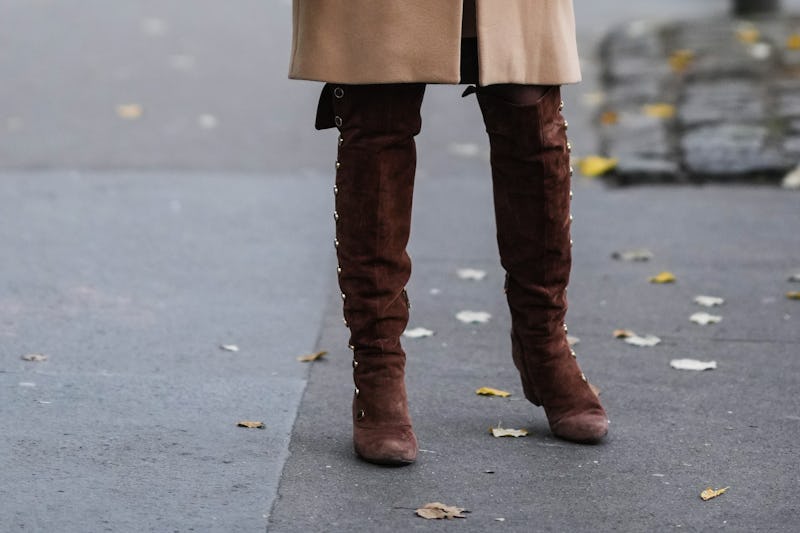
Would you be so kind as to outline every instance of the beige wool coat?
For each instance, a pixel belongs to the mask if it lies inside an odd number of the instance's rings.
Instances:
[[[460,61],[462,26],[470,29],[472,20],[464,20],[464,0],[293,0],[293,37],[289,78],[351,84],[420,82],[456,84],[460,82]],[[572,0],[475,0],[475,29],[478,39],[479,84],[484,85],[504,83],[556,85],[580,81],[580,75]]]

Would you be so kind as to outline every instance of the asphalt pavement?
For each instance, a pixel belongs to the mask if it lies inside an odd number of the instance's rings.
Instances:
[[[798,482],[800,306],[784,294],[799,287],[786,279],[800,269],[797,247],[798,197],[783,189],[747,186],[614,188],[576,176],[573,231],[575,260],[568,320],[583,369],[601,393],[612,422],[607,443],[587,448],[549,437],[542,410],[525,403],[509,353],[508,322],[494,242],[485,136],[474,99],[460,99],[458,87],[430,87],[425,100],[412,240],[411,325],[433,329],[433,337],[406,340],[411,408],[422,449],[417,465],[390,470],[361,463],[352,454],[350,438],[350,359],[335,286],[331,186],[336,134],[311,129],[318,84],[286,81],[290,2],[243,0],[232,7],[211,1],[62,2],[1,0],[0,9],[0,239],[4,252],[0,289],[0,472],[0,531],[392,531],[396,530],[619,531],[681,530],[788,531],[800,518],[795,492]],[[564,90],[575,155],[591,153],[596,147],[587,95],[597,91],[594,47],[606,30],[624,19],[697,17],[724,10],[727,2],[576,2],[585,83]],[[689,321],[698,293],[725,297],[721,323],[702,327]],[[467,518],[443,523],[418,519],[413,510],[432,500],[468,508]],[[612,336],[619,327],[662,338],[655,348],[635,348]],[[668,362],[682,357],[718,361],[716,371],[673,371]],[[652,249],[654,258],[644,263],[615,262],[611,253],[638,247]],[[499,423],[531,430],[525,439],[494,439],[487,429]],[[453,316],[463,308],[491,312],[488,324],[465,325]],[[483,281],[461,281],[454,272],[467,266],[488,272]],[[474,392],[480,385],[507,389],[509,399],[478,397]],[[676,273],[677,283],[653,286],[647,278],[665,269]],[[326,360],[302,365],[296,356],[327,349]],[[708,486],[730,490],[706,503],[698,496]],[[241,420],[263,421],[264,430],[236,427]],[[43,353],[47,361],[23,361],[21,355]]]

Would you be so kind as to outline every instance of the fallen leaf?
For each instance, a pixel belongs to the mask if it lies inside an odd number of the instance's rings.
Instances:
[[[668,62],[673,71],[680,73],[685,72],[691,65],[695,58],[695,53],[693,50],[685,49],[680,49],[673,52],[670,56]]]
[[[703,371],[716,369],[717,365],[716,361],[710,361],[706,362],[693,359],[676,359],[670,361],[670,366],[675,369],[682,370]]]
[[[588,157],[581,158],[578,163],[580,171],[585,177],[594,177],[602,175],[614,169],[619,161],[615,158],[608,158],[600,156],[586,156]]]
[[[117,114],[120,118],[128,120],[135,120],[140,118],[143,113],[143,109],[141,105],[137,104],[119,104],[116,109]]]
[[[481,148],[478,144],[470,143],[451,143],[448,147],[448,152],[456,156],[467,158],[474,158],[481,155]]]
[[[298,362],[311,362],[319,360],[327,354],[327,351],[319,351],[314,353],[302,356],[297,357]]]
[[[760,31],[756,27],[749,25],[742,25],[736,32],[738,40],[743,43],[748,44],[753,44],[757,43],[760,39]]]
[[[238,346],[234,344],[224,344],[220,346],[220,349],[231,352],[239,352],[240,350]]]
[[[708,307],[721,306],[726,301],[722,298],[713,296],[699,295],[694,298],[694,302],[702,306]]]
[[[643,248],[620,252],[613,252],[611,258],[618,260],[641,262],[648,261],[654,257],[654,254],[650,250]]]
[[[794,300],[800,300],[800,291],[791,291],[786,293],[786,297],[789,299]]]
[[[674,283],[677,279],[673,273],[666,271],[664,271],[655,276],[648,278],[651,283],[661,284]]]
[[[796,33],[789,36],[786,40],[786,48],[790,50],[800,50],[800,34]]]
[[[726,487],[721,489],[714,489],[711,487],[709,487],[701,492],[700,496],[703,501],[707,501],[711,499],[715,498],[726,492],[730,487]]]
[[[264,423],[259,421],[241,421],[237,423],[237,427],[241,427],[255,429],[265,429]]]
[[[800,189],[800,165],[794,169],[787,174],[783,179],[781,184],[782,188],[795,190],[796,189]]]
[[[749,51],[751,56],[759,60],[763,60],[767,59],[771,56],[772,52],[772,47],[769,43],[760,42],[752,45]]]
[[[636,335],[632,330],[622,329],[616,329],[618,330],[614,330],[613,334],[615,338],[625,338],[632,337]]]
[[[643,114],[649,117],[661,119],[673,119],[676,113],[676,109],[674,105],[666,103],[656,103],[654,104],[647,104],[642,107]]]
[[[721,321],[723,317],[718,315],[713,315],[703,312],[699,312],[691,315],[690,317],[690,321],[702,325],[715,324]]]
[[[643,337],[638,335],[634,335],[628,337],[624,339],[624,342],[639,347],[650,347],[655,346],[661,342],[661,340],[659,337],[652,335],[647,335]]]
[[[482,387],[476,390],[476,394],[480,395],[487,396],[510,397],[511,393],[501,390],[489,387]]]
[[[21,356],[21,360],[32,362],[43,362],[49,359],[47,355],[35,353],[27,354]]]
[[[787,281],[792,282],[800,282],[800,272],[790,275],[789,277],[787,280]]]
[[[479,281],[484,279],[487,275],[486,271],[481,270],[477,269],[465,268],[457,270],[457,275],[460,279],[467,280],[474,280]]]
[[[457,313],[456,318],[460,321],[466,323],[487,323],[491,317],[491,313],[480,311],[475,311],[465,310]]]
[[[619,120],[619,116],[617,112],[613,111],[604,111],[600,116],[599,120],[602,125],[612,125],[617,124]]]
[[[599,397],[601,393],[601,389],[591,383],[589,383],[589,386],[592,391],[595,395]]]
[[[466,518],[462,513],[469,512],[467,509],[454,506],[449,506],[439,502],[426,503],[423,507],[416,510],[416,514],[421,517],[427,519],[443,519]]]
[[[580,343],[580,338],[574,336],[568,335],[567,336],[567,340],[570,347],[574,346]]]
[[[523,437],[528,435],[528,431],[525,429],[514,429],[504,428],[496,427],[498,428],[491,427],[490,431],[494,437]]]
[[[434,335],[434,331],[427,329],[423,327],[415,327],[417,328],[408,329],[403,332],[403,336],[410,338],[420,338],[429,337]]]

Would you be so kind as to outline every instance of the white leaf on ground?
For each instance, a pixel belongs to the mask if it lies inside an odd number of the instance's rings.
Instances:
[[[788,189],[800,189],[800,165],[799,165],[782,179],[782,187]]]
[[[717,315],[713,315],[703,312],[699,312],[691,315],[689,320],[700,325],[705,325],[719,323],[722,319],[722,317]]]
[[[694,302],[701,306],[710,307],[718,306],[722,305],[726,301],[722,298],[713,296],[699,295],[694,298]]]
[[[460,321],[466,323],[487,323],[491,317],[491,313],[480,311],[476,311],[464,310],[456,313],[456,318]]]
[[[434,335],[434,331],[427,329],[423,327],[417,327],[415,328],[407,329],[403,332],[403,336],[410,338],[420,338],[429,337]]]
[[[201,114],[197,120],[198,125],[203,129],[213,129],[217,127],[218,123],[218,119],[214,115],[208,114]]]
[[[429,293],[432,295],[437,295],[441,294],[441,289],[437,288],[433,288],[429,290]]]
[[[702,371],[709,370],[717,369],[717,361],[710,361],[706,362],[693,359],[676,359],[670,361],[670,366],[675,369],[682,370]]]
[[[457,275],[460,279],[467,280],[474,280],[479,281],[484,279],[487,275],[486,271],[481,270],[477,269],[468,268],[465,268],[457,270]]]
[[[642,347],[650,347],[655,346],[661,342],[661,340],[659,337],[652,335],[641,336],[637,335],[633,335],[624,338],[624,342],[635,346]]]
[[[567,337],[568,345],[572,347],[580,343],[580,338],[579,338],[575,336],[567,335]]]
[[[239,352],[239,349],[240,350],[238,346],[234,344],[224,344],[220,346],[220,349],[231,352]]]
[[[30,354],[26,354],[21,356],[22,360],[30,362],[43,362],[48,359],[47,355],[36,353],[32,353]]]
[[[654,254],[650,250],[642,248],[643,249],[635,249],[627,251],[612,253],[612,258],[619,260],[639,262],[648,261],[654,257]]]
[[[466,158],[474,158],[479,156],[481,152],[480,146],[473,143],[451,143],[448,147],[448,152],[453,155]]]
[[[521,429],[499,428],[501,427],[496,428],[492,427],[490,431],[494,437],[523,437],[528,435],[528,431],[525,429]]]

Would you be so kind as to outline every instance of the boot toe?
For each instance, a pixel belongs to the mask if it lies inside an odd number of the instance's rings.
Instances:
[[[564,418],[551,425],[551,430],[553,434],[562,439],[578,443],[591,444],[600,442],[606,435],[608,431],[608,418],[603,414],[590,414],[583,413]]]
[[[383,429],[377,431],[367,432],[362,431],[354,440],[356,453],[365,461],[376,464],[401,466],[410,464],[416,461],[418,449],[417,439],[412,430],[390,431]]]

